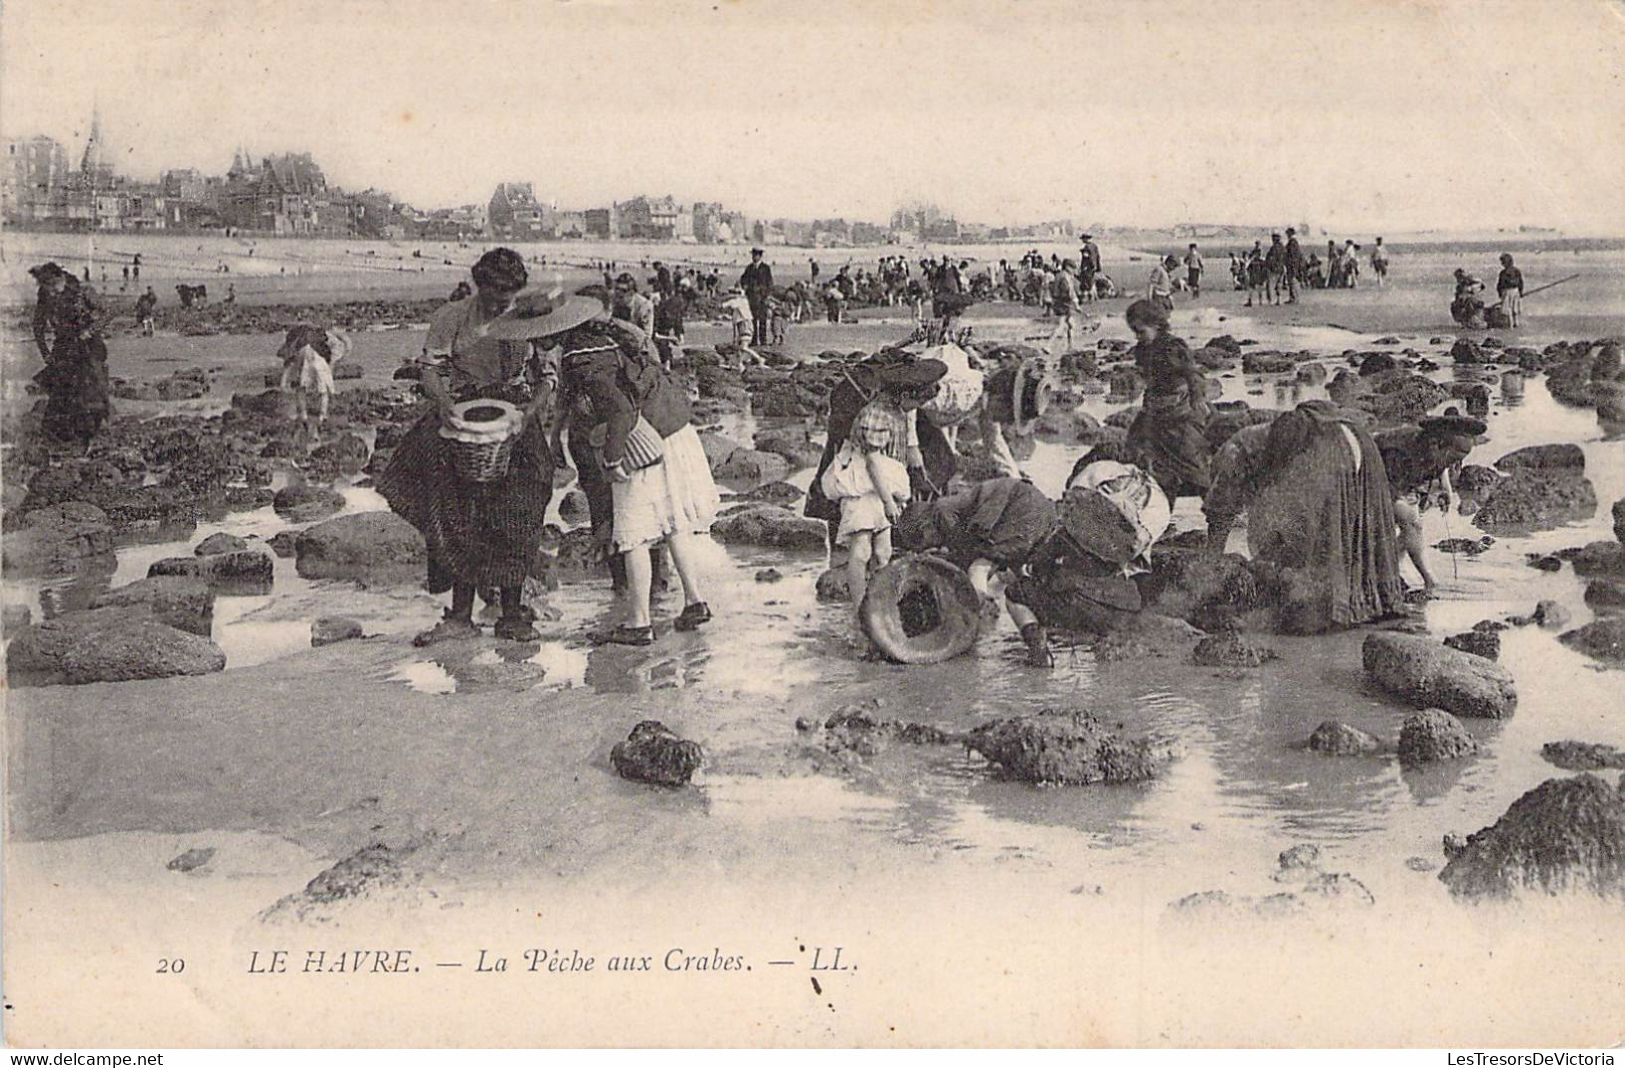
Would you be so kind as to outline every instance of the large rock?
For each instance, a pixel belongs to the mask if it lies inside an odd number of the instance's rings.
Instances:
[[[1439,708],[1463,717],[1506,718],[1512,715],[1518,702],[1512,676],[1495,662],[1447,647],[1429,637],[1378,631],[1367,636],[1361,649],[1365,677],[1379,689],[1420,709]]]
[[[969,748],[983,755],[1009,777],[1032,783],[1083,784],[1140,782],[1156,777],[1175,757],[1175,745],[1162,738],[1131,738],[1089,713],[1046,710],[1036,715],[1009,718],[986,723],[972,730],[965,741]]]
[[[1503,456],[1494,463],[1501,471],[1527,470],[1563,470],[1581,473],[1585,468],[1585,455],[1579,445],[1570,442],[1527,446],[1516,450]]]
[[[1613,527],[1616,539],[1625,544],[1625,498],[1621,498],[1612,505]]]
[[[1193,662],[1199,666],[1218,667],[1256,667],[1278,658],[1278,653],[1272,648],[1250,640],[1235,631],[1226,631],[1202,638],[1193,649]]]
[[[143,607],[156,620],[181,630],[207,638],[211,637],[215,591],[202,578],[183,576],[161,576],[146,578],[103,593],[92,602],[91,608],[118,607]]]
[[[1558,554],[1561,558],[1569,560],[1577,575],[1590,577],[1625,576],[1625,543],[1598,540],[1578,548],[1564,551]]]
[[[4,571],[22,574],[64,574],[74,571],[86,559],[110,554],[113,550],[113,529],[106,514],[95,506],[81,502],[71,501],[34,510],[23,515],[19,528],[6,534],[2,545]]]
[[[699,435],[707,461],[713,471],[724,465],[731,455],[742,447],[736,440],[714,431],[703,431]]]
[[[247,550],[203,556],[164,558],[149,566],[148,577],[171,576],[189,576],[201,579],[220,593],[256,595],[270,592],[274,579],[274,558],[270,553],[260,550]]]
[[[1402,765],[1413,766],[1471,755],[1478,751],[1478,744],[1457,718],[1439,709],[1425,709],[1408,715],[1402,724],[1398,744],[1398,756]]]
[[[212,673],[224,669],[226,656],[211,640],[156,621],[143,606],[98,608],[43,621],[18,633],[7,648],[7,673],[16,685],[126,681]]]
[[[308,484],[288,485],[277,492],[273,500],[273,509],[281,517],[290,522],[299,523],[308,523],[327,518],[342,510],[345,505],[345,498],[339,492],[327,486]]]
[[[1309,750],[1332,756],[1344,756],[1367,755],[1383,751],[1384,744],[1371,734],[1339,721],[1329,720],[1321,723],[1309,737],[1307,744]]]
[[[1595,513],[1597,502],[1593,485],[1587,478],[1570,468],[1546,468],[1518,467],[1511,470],[1510,476],[1487,491],[1484,501],[1474,517],[1474,523],[1482,529],[1496,531],[1512,528],[1551,528],[1574,520],[1588,518]]]
[[[822,521],[805,517],[780,506],[768,504],[754,504],[717,520],[712,528],[712,535],[724,543],[819,551],[826,549],[827,525]]]
[[[1295,365],[1295,360],[1289,355],[1274,350],[1254,350],[1244,354],[1242,358],[1242,370],[1248,374],[1271,374],[1291,371]]]
[[[1455,896],[1467,898],[1508,898],[1521,891],[1538,891],[1550,894],[1581,891],[1612,898],[1625,898],[1625,794],[1595,775],[1582,774],[1575,777],[1550,779],[1517,799],[1496,823],[1470,836],[1438,875]]]
[[[633,781],[666,786],[686,786],[701,763],[703,754],[699,744],[681,738],[658,721],[648,720],[636,725],[625,740],[614,745],[610,755],[612,765],[621,777]]]
[[[1613,745],[1566,740],[1544,744],[1541,751],[1542,757],[1559,768],[1571,771],[1591,771],[1613,769],[1625,769],[1625,751]]]
[[[1585,603],[1593,609],[1603,611],[1621,608],[1625,608],[1625,580],[1616,578],[1600,577],[1592,580],[1587,586],[1584,597]]]
[[[1599,660],[1615,664],[1625,664],[1625,617],[1611,616],[1599,619],[1579,628],[1560,635],[1559,640],[1565,644]]]
[[[301,532],[295,542],[297,573],[306,579],[344,579],[375,583],[417,582],[423,579],[426,548],[422,535],[407,521],[390,512],[368,512],[329,519]]]
[[[1498,631],[1475,629],[1449,636],[1444,639],[1444,643],[1447,647],[1493,660],[1498,660],[1500,649],[1500,636]]]
[[[319,647],[344,641],[353,640],[363,637],[363,628],[360,622],[351,618],[339,616],[324,616],[313,621],[311,627],[311,646]]]
[[[789,462],[777,453],[741,448],[733,451],[725,461],[714,467],[714,475],[720,480],[754,485],[781,480],[789,473]]]
[[[225,532],[218,532],[206,538],[194,548],[194,555],[202,557],[249,550],[249,546],[244,538]]]

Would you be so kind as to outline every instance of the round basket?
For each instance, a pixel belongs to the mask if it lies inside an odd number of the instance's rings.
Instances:
[[[499,400],[477,399],[453,406],[439,433],[447,448],[454,468],[461,479],[478,483],[499,480],[507,475],[514,444],[523,426],[523,414],[513,405]]]
[[[879,650],[890,659],[903,663],[938,663],[966,653],[977,641],[980,625],[980,598],[964,571],[942,558],[928,555],[904,555],[873,574],[859,610],[864,631]]]

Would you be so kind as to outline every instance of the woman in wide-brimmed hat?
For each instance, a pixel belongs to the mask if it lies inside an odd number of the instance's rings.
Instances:
[[[584,329],[568,334],[562,347],[561,380],[571,417],[571,441],[599,439],[596,459],[610,485],[612,514],[609,536],[623,563],[628,600],[625,621],[604,636],[610,643],[645,646],[654,642],[650,600],[655,548],[667,546],[684,591],[685,606],[673,624],[679,630],[695,630],[713,618],[699,583],[696,538],[708,533],[721,501],[695,427],[686,390],[669,378],[658,362],[637,358],[613,337]]]
[[[529,642],[538,638],[522,600],[523,585],[538,547],[551,494],[554,463],[544,426],[554,391],[557,370],[544,356],[544,341],[602,313],[601,303],[585,298],[548,299],[524,293],[528,275],[519,255],[500,247],[484,254],[472,269],[475,297],[446,304],[431,320],[419,383],[433,406],[405,436],[377,483],[391,508],[423,532],[428,548],[428,589],[435,594],[451,590],[453,602],[440,623],[416,638],[418,645],[479,634],[471,616],[476,590],[499,588],[502,614],[494,629],[498,638]],[[505,475],[490,481],[476,482],[458,473],[441,428],[454,426],[453,406],[478,398],[514,405],[522,422]]]
[[[48,394],[42,423],[47,433],[60,442],[87,445],[110,415],[110,388],[103,328],[106,316],[92,291],[54,263],[45,263],[29,270],[40,286],[33,322],[35,342],[47,364],[34,380]]]
[[[1437,583],[1427,562],[1421,513],[1435,504],[1447,510],[1455,498],[1450,475],[1474,448],[1487,426],[1481,419],[1449,414],[1421,419],[1419,425],[1396,428],[1375,434],[1391,488],[1400,545],[1422,578],[1425,591],[1432,592]]]
[[[1126,432],[1129,451],[1154,477],[1171,500],[1181,496],[1201,496],[1208,490],[1210,453],[1204,431],[1210,412],[1205,378],[1184,341],[1170,333],[1167,309],[1152,300],[1138,300],[1128,307],[1125,318],[1138,341],[1131,353],[1145,384],[1142,408]]]

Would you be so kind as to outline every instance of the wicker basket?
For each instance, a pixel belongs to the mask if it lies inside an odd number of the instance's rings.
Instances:
[[[453,466],[459,477],[467,481],[481,483],[499,480],[507,476],[514,445],[522,428],[522,416],[513,405],[493,400],[474,400],[454,406],[440,435],[450,453]]]

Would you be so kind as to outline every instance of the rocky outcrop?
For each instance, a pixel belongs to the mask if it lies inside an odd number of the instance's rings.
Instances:
[[[1167,739],[1129,736],[1089,713],[1047,709],[1039,714],[998,720],[977,727],[965,738],[968,747],[984,756],[1006,776],[1028,782],[1076,785],[1137,782],[1156,778],[1176,756],[1176,746]]]
[[[1572,468],[1514,467],[1506,478],[1484,493],[1483,502],[1474,517],[1475,526],[1494,532],[1509,529],[1547,529],[1580,519],[1588,518],[1596,512],[1597,500],[1592,482]]]
[[[784,457],[776,453],[766,452],[753,449],[739,448],[730,453],[727,459],[713,468],[716,478],[723,481],[756,485],[763,483],[782,480],[789,472],[789,463]]]
[[[345,500],[342,494],[328,486],[309,484],[288,485],[277,492],[272,503],[276,514],[291,523],[311,523],[333,516],[344,508]]]
[[[211,640],[157,621],[143,606],[97,608],[43,621],[19,632],[7,648],[7,672],[14,685],[78,684],[140,680],[215,673],[225,668],[226,656]]]
[[[1561,558],[1569,560],[1577,575],[1585,576],[1625,576],[1625,543],[1598,540],[1578,548],[1563,551],[1557,554]]]
[[[1613,769],[1625,769],[1625,750],[1611,745],[1566,740],[1544,744],[1541,751],[1542,757],[1559,768],[1571,771],[1593,771]]]
[[[70,501],[30,511],[23,515],[18,530],[8,530],[0,547],[6,573],[50,575],[73,573],[87,559],[110,555],[113,550],[113,528],[106,514],[100,508],[81,502]]]
[[[1400,763],[1409,767],[1471,755],[1478,751],[1478,744],[1457,718],[1439,709],[1427,709],[1410,714],[1402,723],[1397,749]]]
[[[171,576],[185,576],[199,578],[218,592],[233,594],[262,594],[271,591],[274,577],[274,559],[271,554],[260,550],[246,550],[203,556],[164,558],[149,566],[148,577]]]
[[[824,522],[802,516],[786,508],[770,504],[752,504],[742,509],[718,519],[712,527],[712,535],[724,543],[798,550],[821,551],[826,548],[827,527]]]
[[[687,785],[702,762],[702,749],[697,743],[681,738],[660,722],[647,720],[636,725],[624,741],[615,743],[609,758],[619,776],[632,781],[665,786]]]
[[[194,555],[200,557],[245,551],[249,549],[247,541],[238,536],[224,532],[218,532],[206,538],[194,548]]]
[[[1614,898],[1625,897],[1625,794],[1596,775],[1582,774],[1572,778],[1552,778],[1520,797],[1495,824],[1472,835],[1458,848],[1438,876],[1455,896],[1472,899],[1498,899],[1532,891],[1553,894],[1578,891]]]
[[[1498,631],[1476,629],[1448,636],[1443,641],[1447,647],[1494,661],[1498,660],[1500,648],[1500,636]]]
[[[427,551],[422,535],[407,521],[389,512],[367,512],[330,519],[302,531],[295,540],[296,566],[299,576],[309,579],[344,579],[376,584],[422,582]]]
[[[318,647],[358,639],[364,636],[361,622],[351,618],[339,616],[327,616],[316,619],[311,625],[311,646]]]
[[[1495,462],[1494,466],[1504,472],[1519,470],[1559,470],[1583,473],[1585,469],[1585,455],[1579,445],[1572,442],[1526,446],[1503,456]]]
[[[1348,756],[1367,755],[1382,752],[1385,746],[1378,738],[1364,731],[1339,721],[1329,720],[1318,725],[1307,741],[1307,748],[1312,751],[1332,756]]]
[[[1625,607],[1625,579],[1602,577],[1591,580],[1586,589],[1584,599],[1587,605],[1598,611],[1609,611]]]
[[[1625,616],[1608,616],[1560,635],[1559,641],[1595,659],[1613,664],[1625,664]]]
[[[1199,666],[1216,667],[1255,667],[1279,658],[1279,654],[1272,648],[1250,640],[1235,631],[1227,631],[1202,638],[1195,647],[1192,654],[1193,662]]]
[[[197,577],[183,576],[162,576],[143,579],[103,593],[92,602],[91,608],[143,608],[157,621],[205,638],[211,638],[215,593],[208,583]]]
[[[1368,634],[1362,646],[1362,660],[1366,679],[1379,689],[1419,709],[1438,708],[1460,716],[1484,718],[1507,718],[1513,714],[1518,700],[1512,676],[1499,665],[1484,658],[1447,647],[1428,637],[1388,632]]]

